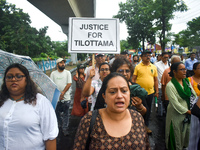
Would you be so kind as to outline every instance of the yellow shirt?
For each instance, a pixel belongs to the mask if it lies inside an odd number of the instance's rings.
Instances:
[[[197,95],[198,97],[200,94],[200,90],[199,90],[197,85],[199,84],[193,80],[195,79],[192,79],[191,81],[191,77],[188,77],[189,80],[193,88]]]
[[[148,95],[154,93],[154,77],[157,77],[157,70],[156,66],[150,63],[148,66],[143,64],[144,63],[141,63],[139,64],[135,67],[134,74],[135,75],[137,76],[136,83],[138,84],[148,92]]]

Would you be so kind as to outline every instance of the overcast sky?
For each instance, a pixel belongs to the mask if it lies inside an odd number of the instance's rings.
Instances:
[[[58,25],[53,21],[36,8],[26,0],[7,0],[7,2],[11,3],[16,5],[17,8],[21,8],[26,13],[28,13],[32,21],[31,26],[36,28],[39,29],[45,26],[49,26],[47,33],[51,38],[52,41],[62,41],[67,40],[67,36],[63,33],[62,34],[62,30],[59,25]],[[172,32],[178,33],[180,31],[187,28],[186,23],[194,18],[199,16],[200,12],[199,5],[200,7],[200,1],[198,0],[185,0],[186,5],[188,5],[189,9],[187,12],[181,13],[176,13],[175,15],[175,19],[170,22],[173,24],[172,28]],[[96,0],[96,17],[99,18],[112,18],[113,15],[116,15],[119,9],[119,2],[126,2],[126,0]],[[123,24],[120,24],[120,39],[126,39],[128,35],[127,32],[126,26],[123,22]]]

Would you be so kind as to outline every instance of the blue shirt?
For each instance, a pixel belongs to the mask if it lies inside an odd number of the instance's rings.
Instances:
[[[150,62],[153,63],[157,60],[156,57],[151,57]]]
[[[186,59],[185,64],[186,69],[189,70],[193,70],[193,64],[199,61],[197,59],[191,60],[191,58],[187,58],[189,59]]]

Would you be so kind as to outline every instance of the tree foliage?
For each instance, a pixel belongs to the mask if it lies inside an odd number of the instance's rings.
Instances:
[[[190,21],[187,23],[188,27],[187,31],[188,29],[190,33],[190,38],[189,42],[190,40],[190,44],[193,48],[193,46],[199,46],[200,44],[200,16],[194,19],[191,20],[193,21]]]
[[[168,39],[166,39],[166,32],[170,31],[172,26],[169,21],[174,18],[174,17],[173,13],[178,11],[182,12],[187,10],[187,6],[185,4],[183,0],[155,0],[154,4],[155,10],[154,17],[155,15],[155,29],[159,38],[161,46],[163,51],[165,50],[165,46],[168,41]]]
[[[31,57],[40,57],[40,53],[45,53],[49,55],[53,55],[53,54],[57,53],[57,55],[61,57],[64,56],[68,56],[66,43],[58,43],[57,45],[53,42],[51,41],[50,37],[46,35],[48,28],[47,26],[44,27],[38,30],[37,29],[30,26],[31,20],[30,21],[30,16],[26,13],[24,13],[22,9],[16,8],[16,6],[12,4],[7,4],[5,0],[1,0],[0,3],[0,49],[22,55],[27,55]]]
[[[129,34],[128,41],[133,47],[134,48],[138,48],[141,41],[142,41],[142,45],[144,50],[144,42],[147,41],[154,41],[154,39],[152,35],[154,35],[154,31],[152,28],[152,23],[153,19],[151,14],[153,13],[152,10],[152,9],[147,8],[154,2],[151,0],[127,0],[126,4],[121,2],[119,5],[120,9],[117,15],[113,17],[118,18],[119,18],[121,22],[125,22],[127,26],[127,29]]]
[[[163,51],[168,40],[166,37],[166,32],[170,31],[171,29],[171,25],[169,22],[170,19],[173,19],[174,15],[172,14],[177,11],[183,11],[187,10],[187,8],[183,0],[127,0],[126,3],[120,3],[119,5],[120,9],[115,17],[115,18],[119,18],[121,22],[125,22],[126,23],[129,35],[128,40],[131,45],[136,49],[141,41],[144,49],[144,42],[149,42],[152,44],[156,43],[155,42],[155,37],[158,36]]]
[[[193,19],[187,23],[187,29],[181,31],[177,34],[174,34],[175,40],[173,41],[175,45],[176,44],[180,45],[180,47],[189,47],[191,48],[195,46],[199,46],[200,44],[200,16],[198,17]]]
[[[129,41],[123,40],[120,41],[120,48],[122,53],[124,50],[129,50],[134,48],[127,42]]]
[[[56,55],[61,57],[62,56],[69,56],[70,54],[68,52],[68,48],[67,50],[68,44],[67,40],[66,42],[53,41],[52,44],[53,52],[52,50],[51,55],[56,54]]]

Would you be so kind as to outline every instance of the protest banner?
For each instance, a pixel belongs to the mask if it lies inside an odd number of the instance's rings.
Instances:
[[[115,54],[120,53],[120,49],[119,28],[119,19],[112,19],[114,18],[109,19],[89,18],[75,18],[71,17],[73,18],[69,18],[69,33],[68,48],[68,52],[71,53],[102,53]]]

